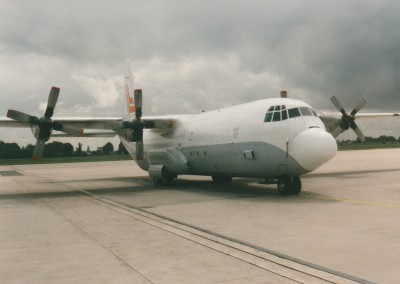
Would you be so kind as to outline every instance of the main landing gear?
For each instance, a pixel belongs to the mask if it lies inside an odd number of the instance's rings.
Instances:
[[[159,186],[168,186],[172,184],[174,179],[178,177],[177,176],[176,174],[165,173],[161,178],[153,178],[153,181],[154,185]]]
[[[212,176],[212,179],[214,183],[223,184],[223,183],[227,183],[227,184],[232,182],[232,177],[228,176]]]
[[[299,177],[295,177],[291,178],[287,176],[283,176],[278,178],[277,187],[278,187],[278,191],[280,195],[289,195],[291,194],[296,195],[300,193],[302,185]]]

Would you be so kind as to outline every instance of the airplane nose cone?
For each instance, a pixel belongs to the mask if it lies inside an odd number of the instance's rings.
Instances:
[[[289,145],[289,154],[299,163],[301,167],[308,171],[313,171],[334,157],[337,152],[337,145],[336,141],[333,136],[319,128],[310,128],[305,130],[295,137],[291,147]]]

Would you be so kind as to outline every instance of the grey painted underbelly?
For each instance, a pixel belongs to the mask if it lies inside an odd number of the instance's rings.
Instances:
[[[243,143],[236,143],[181,148],[188,161],[190,166],[190,174],[201,175],[215,175],[239,177],[275,177],[283,175],[298,176],[307,173],[291,156],[281,149],[270,144],[259,142],[247,142]]]

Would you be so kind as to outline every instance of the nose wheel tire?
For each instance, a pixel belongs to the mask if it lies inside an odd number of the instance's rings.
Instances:
[[[295,195],[300,193],[301,191],[301,181],[299,177],[289,178],[291,177],[284,176],[279,178],[278,177],[277,188],[278,186],[278,191],[280,195],[288,195],[293,194]]]

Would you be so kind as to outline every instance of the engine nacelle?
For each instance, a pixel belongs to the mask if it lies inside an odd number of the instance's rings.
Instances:
[[[163,165],[166,172],[174,174],[182,174],[189,173],[190,169],[188,161],[182,152],[178,149],[171,147],[172,148],[156,149],[151,149],[146,151],[147,157],[150,167],[154,166],[159,167],[158,165]]]
[[[131,142],[137,141],[135,139],[135,138],[133,130],[126,128],[128,129],[123,129],[118,131],[118,135],[121,137],[123,137],[126,141]]]
[[[148,169],[149,176],[153,178],[154,179],[161,179],[165,177],[166,177],[166,170],[164,165],[150,165]]]

